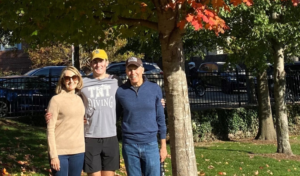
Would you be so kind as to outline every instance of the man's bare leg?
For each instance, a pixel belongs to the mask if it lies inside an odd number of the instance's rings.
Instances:
[[[101,176],[101,171],[97,171],[99,172],[89,173],[88,172],[88,176]]]
[[[113,171],[97,171],[99,172],[89,173],[88,172],[88,176],[114,176],[115,174],[115,172]]]
[[[115,172],[113,171],[101,171],[101,176],[114,176],[115,174]]]

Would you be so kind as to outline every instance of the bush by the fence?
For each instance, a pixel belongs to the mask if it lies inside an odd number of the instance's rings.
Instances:
[[[192,123],[194,138],[194,142],[205,141],[211,141],[217,139],[221,139],[226,140],[230,138],[242,138],[255,137],[257,133],[258,129],[258,116],[256,107],[245,107],[247,108],[227,109],[214,109],[199,111],[192,111]],[[289,125],[289,130],[290,134],[299,134],[298,125],[300,122],[300,105],[288,105],[287,110]],[[275,124],[275,112],[273,109],[273,118]]]

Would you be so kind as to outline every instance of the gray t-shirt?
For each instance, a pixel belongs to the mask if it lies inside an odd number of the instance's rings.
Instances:
[[[101,80],[93,78],[88,77],[83,79],[83,87],[80,92],[82,98],[85,106],[85,115],[87,119],[87,123],[85,125],[85,137],[94,138],[104,138],[109,137],[116,136],[116,104],[115,95],[118,88],[118,79],[113,78],[111,74],[108,78],[101,79]]]

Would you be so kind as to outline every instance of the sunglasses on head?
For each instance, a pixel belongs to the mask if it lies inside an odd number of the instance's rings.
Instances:
[[[69,82],[70,80],[71,82],[71,78],[73,81],[78,81],[79,77],[76,75],[72,75],[74,76],[64,76],[63,78],[64,80]]]

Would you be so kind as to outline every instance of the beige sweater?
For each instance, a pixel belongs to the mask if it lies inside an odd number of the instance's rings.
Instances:
[[[49,103],[48,112],[52,113],[52,117],[47,125],[48,151],[49,149],[50,159],[55,158],[59,155],[76,154],[85,152],[84,135],[84,121],[83,121],[85,110],[82,100],[79,96],[73,93],[69,93],[62,91],[61,93],[52,97]]]

